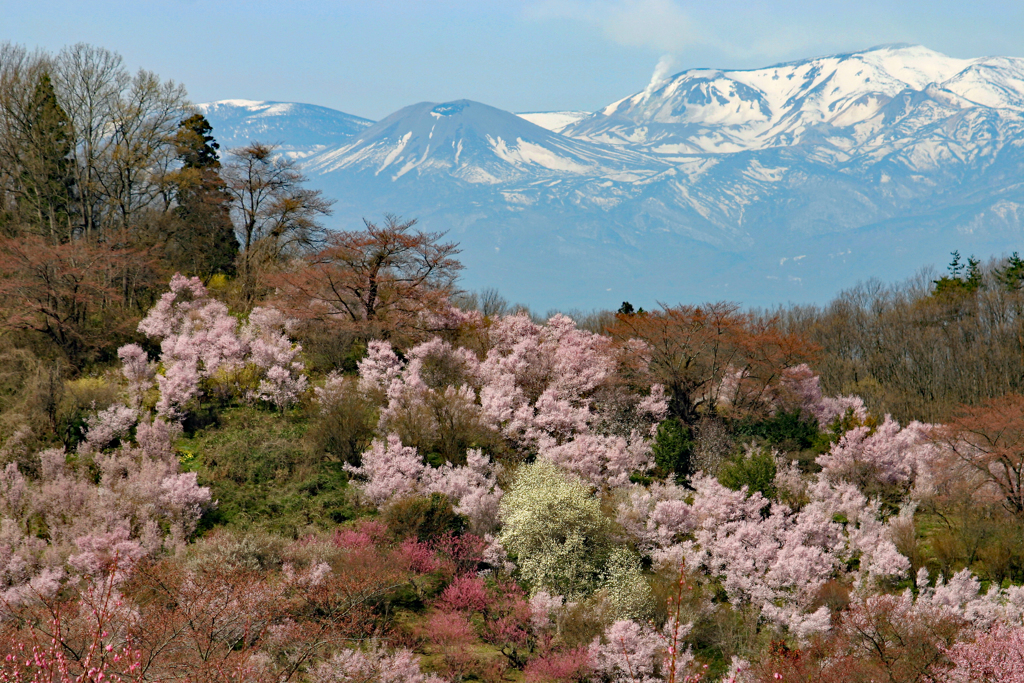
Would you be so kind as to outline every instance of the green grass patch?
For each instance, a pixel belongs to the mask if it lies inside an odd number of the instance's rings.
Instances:
[[[242,529],[260,529],[295,538],[309,531],[331,527],[355,516],[347,495],[347,476],[340,462],[312,446],[306,437],[307,423],[299,412],[282,414],[242,405],[222,412],[217,423],[198,430],[177,444],[183,469],[197,472],[202,485],[209,486],[218,505],[201,521],[200,532],[219,526],[227,526]]]

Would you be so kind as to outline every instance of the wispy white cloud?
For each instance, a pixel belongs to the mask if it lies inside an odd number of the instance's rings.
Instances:
[[[714,4],[683,0],[533,0],[525,9],[525,17],[536,20],[564,19],[594,26],[608,39],[623,46],[643,48],[674,56],[679,63],[689,62],[692,57],[724,59],[722,66],[735,65],[761,66],[775,60],[805,57],[837,50],[865,48],[878,43],[903,41],[916,42],[913,35],[893,13],[881,11],[887,0],[863,0],[876,11],[858,11],[852,6],[843,6],[842,11],[818,0],[782,0],[765,3],[752,0],[719,0]]]
[[[706,34],[700,30],[688,12],[672,0],[596,0],[587,2],[582,0],[540,0],[528,6],[526,12],[529,17],[536,19],[564,18],[589,23],[598,27],[611,39],[625,46],[650,48],[663,53],[676,54],[685,49],[706,43]]]

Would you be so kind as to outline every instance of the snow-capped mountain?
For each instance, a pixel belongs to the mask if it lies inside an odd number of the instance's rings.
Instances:
[[[695,151],[715,154],[828,141],[839,150],[855,153],[860,147],[877,145],[880,131],[907,117],[909,100],[913,100],[911,127],[919,128],[950,113],[979,107],[1020,111],[1024,106],[1024,60],[999,58],[955,59],[919,46],[884,46],[863,52],[825,57],[745,71],[692,70],[681,73],[662,83],[609,105],[598,114],[563,131],[572,136],[620,144],[651,146],[664,153]],[[678,141],[686,147],[674,151],[669,145]]]
[[[266,143],[281,144],[280,151],[295,157],[303,157],[349,138],[371,125],[372,121],[324,107],[305,104],[234,99],[200,104],[196,106],[212,125],[222,151],[246,145],[255,140]]]
[[[861,52],[817,58],[746,71],[689,70],[589,114],[554,112],[516,115],[473,102],[423,103],[407,107],[375,124],[344,129],[341,139],[303,137],[305,171],[326,194],[337,198],[335,225],[348,227],[387,212],[418,218],[427,230],[446,230],[462,245],[466,288],[492,286],[534,306],[616,306],[625,299],[644,304],[726,298],[757,306],[788,301],[825,301],[841,288],[875,275],[887,280],[909,275],[921,265],[943,263],[952,249],[984,256],[1017,250],[1024,219],[1024,60],[1008,58],[956,59],[916,46],[885,46]],[[322,114],[295,112],[277,119],[280,130],[312,131],[326,120]]]
[[[495,185],[553,175],[617,177],[625,173],[634,181],[638,173],[649,175],[658,162],[630,150],[595,145],[562,136],[515,115],[477,102],[461,100],[447,103],[421,103],[404,108],[362,131],[348,143],[317,155],[306,164],[310,173],[367,172],[396,181],[411,172],[416,176],[441,174],[472,184]]]

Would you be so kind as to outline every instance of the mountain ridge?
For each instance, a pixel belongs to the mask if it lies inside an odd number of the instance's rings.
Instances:
[[[512,298],[540,307],[615,306],[623,300],[674,301],[724,297],[762,306],[788,301],[821,302],[864,277],[908,277],[919,265],[941,263],[952,248],[984,255],[1013,250],[1024,226],[1024,59],[997,57],[955,59],[919,46],[882,47],[740,71],[688,69],[566,124],[541,117],[550,127],[537,126],[528,118],[468,100],[412,105],[300,154],[312,184],[338,200],[334,222],[340,228],[387,211],[417,218],[429,230],[446,230],[462,244],[466,287],[496,286]]]

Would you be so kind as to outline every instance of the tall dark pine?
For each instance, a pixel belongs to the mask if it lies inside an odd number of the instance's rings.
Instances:
[[[174,210],[177,220],[166,241],[166,255],[172,266],[181,271],[197,275],[207,282],[215,273],[232,274],[239,247],[230,213],[230,199],[219,173],[220,165],[217,153],[219,146],[212,136],[212,127],[202,114],[195,114],[181,122],[174,138],[178,158],[183,165],[173,177],[177,205]]]
[[[34,227],[37,232],[50,237],[55,244],[68,241],[72,236],[72,223],[71,216],[75,183],[73,152],[74,140],[71,121],[57,99],[49,74],[44,71],[39,78],[25,117],[25,137],[21,162],[21,185],[20,212],[26,224]]]

